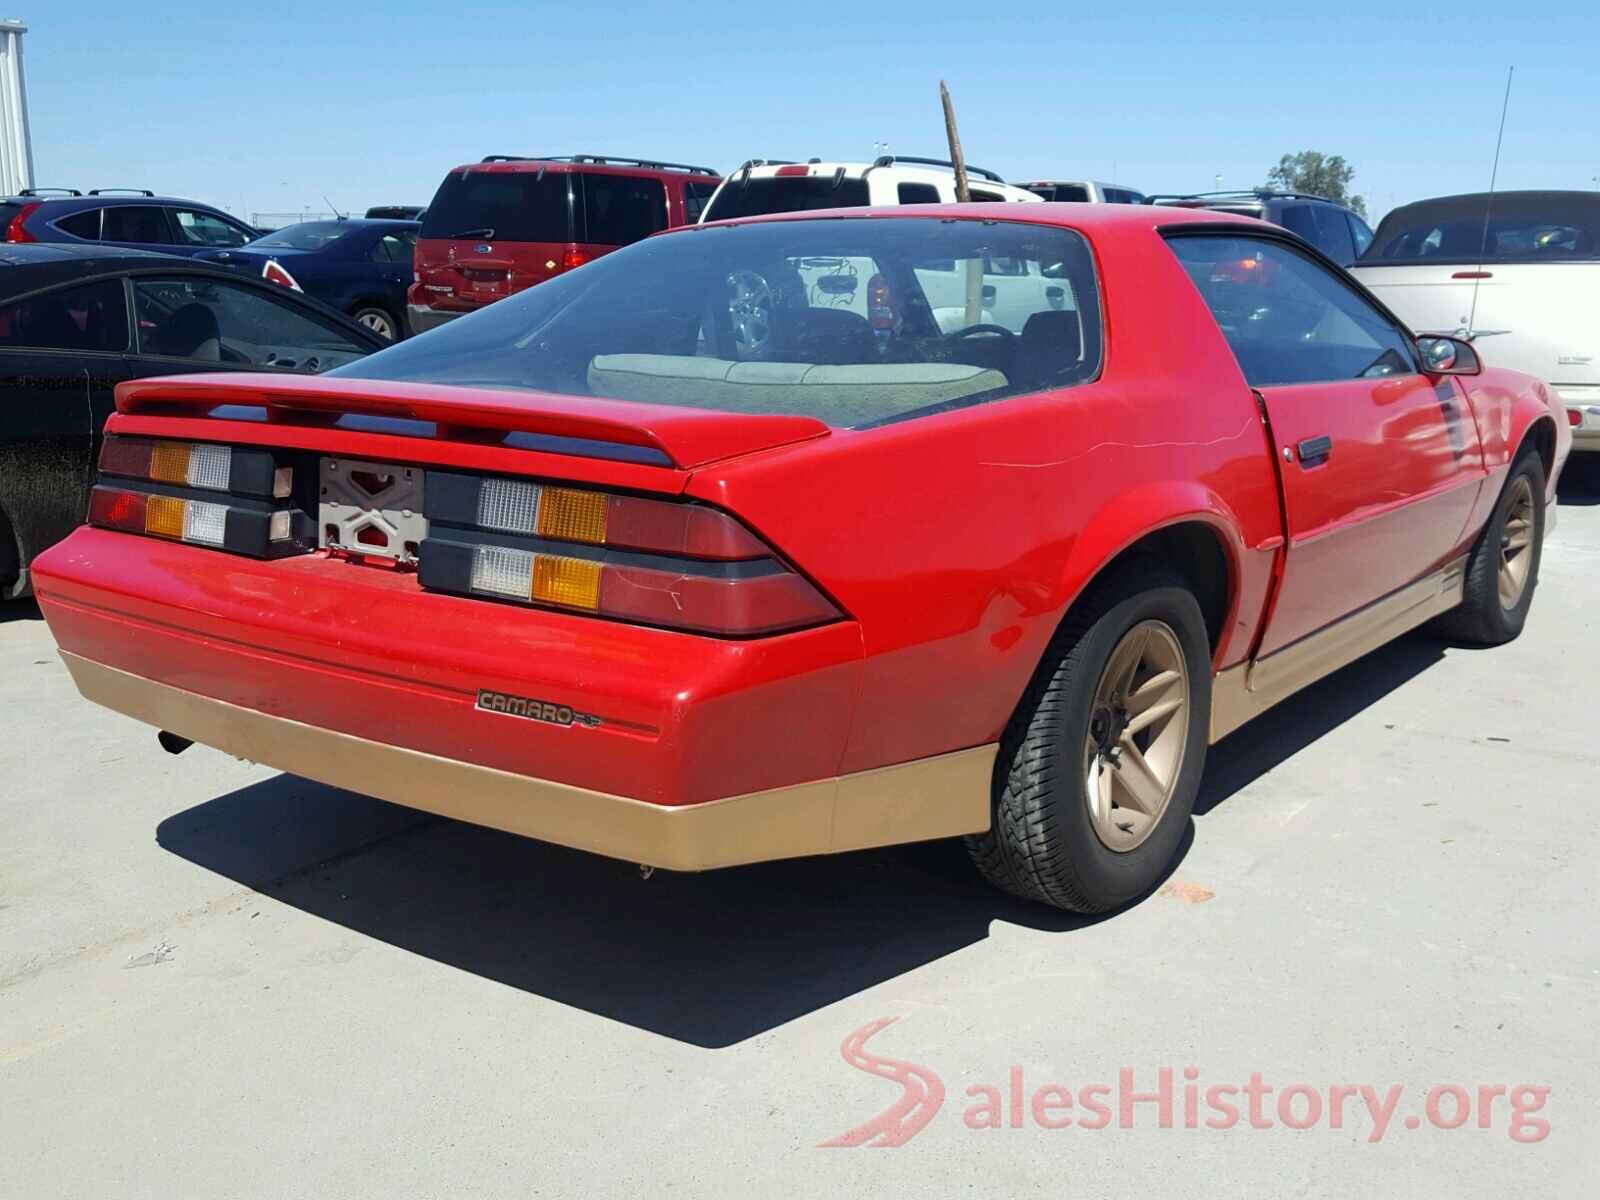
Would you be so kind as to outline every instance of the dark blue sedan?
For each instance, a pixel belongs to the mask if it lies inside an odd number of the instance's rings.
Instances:
[[[209,251],[196,257],[299,290],[343,312],[381,336],[395,340],[405,335],[406,291],[412,280],[412,256],[420,224],[411,221],[346,218],[295,224],[233,249]]]

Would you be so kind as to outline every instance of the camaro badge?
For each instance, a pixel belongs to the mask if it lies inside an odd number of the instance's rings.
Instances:
[[[601,718],[596,715],[577,711],[568,706],[530,698],[515,696],[480,688],[477,693],[475,708],[481,710],[566,726],[578,725],[596,727],[602,724]]]

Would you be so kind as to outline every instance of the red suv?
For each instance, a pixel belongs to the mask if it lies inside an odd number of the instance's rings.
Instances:
[[[410,330],[420,333],[664,229],[693,223],[721,180],[712,169],[657,161],[587,155],[527,158],[491,154],[479,163],[454,168],[445,178],[424,215],[414,260],[415,278],[407,296]]]

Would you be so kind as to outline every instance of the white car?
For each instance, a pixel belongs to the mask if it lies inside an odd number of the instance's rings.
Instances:
[[[1414,330],[1473,338],[1486,362],[1530,373],[1546,381],[1566,405],[1575,450],[1600,451],[1600,212],[1600,192],[1522,191],[1463,195],[1424,200],[1393,210],[1381,221],[1372,243],[1351,268],[1354,275]]]
[[[826,162],[816,159],[803,163],[749,160],[726,177],[701,212],[699,223],[774,213],[839,208],[956,203],[954,166],[937,159],[884,156],[870,163]],[[1042,202],[1043,198],[1024,188],[1010,186],[996,173],[968,165],[969,193],[972,202]]]
[[[1058,202],[1140,204],[1146,203],[1146,195],[1138,190],[1111,183],[1083,180],[1042,180],[1024,185],[1045,200]]]

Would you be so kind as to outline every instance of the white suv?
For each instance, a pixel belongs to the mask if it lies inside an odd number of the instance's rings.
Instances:
[[[932,159],[885,156],[870,163],[823,162],[816,159],[803,163],[751,160],[729,174],[706,204],[699,218],[700,223],[780,212],[956,202],[954,168],[949,162]],[[969,192],[972,202],[1041,202],[1043,198],[1025,189],[1006,184],[998,174],[968,165]]]

